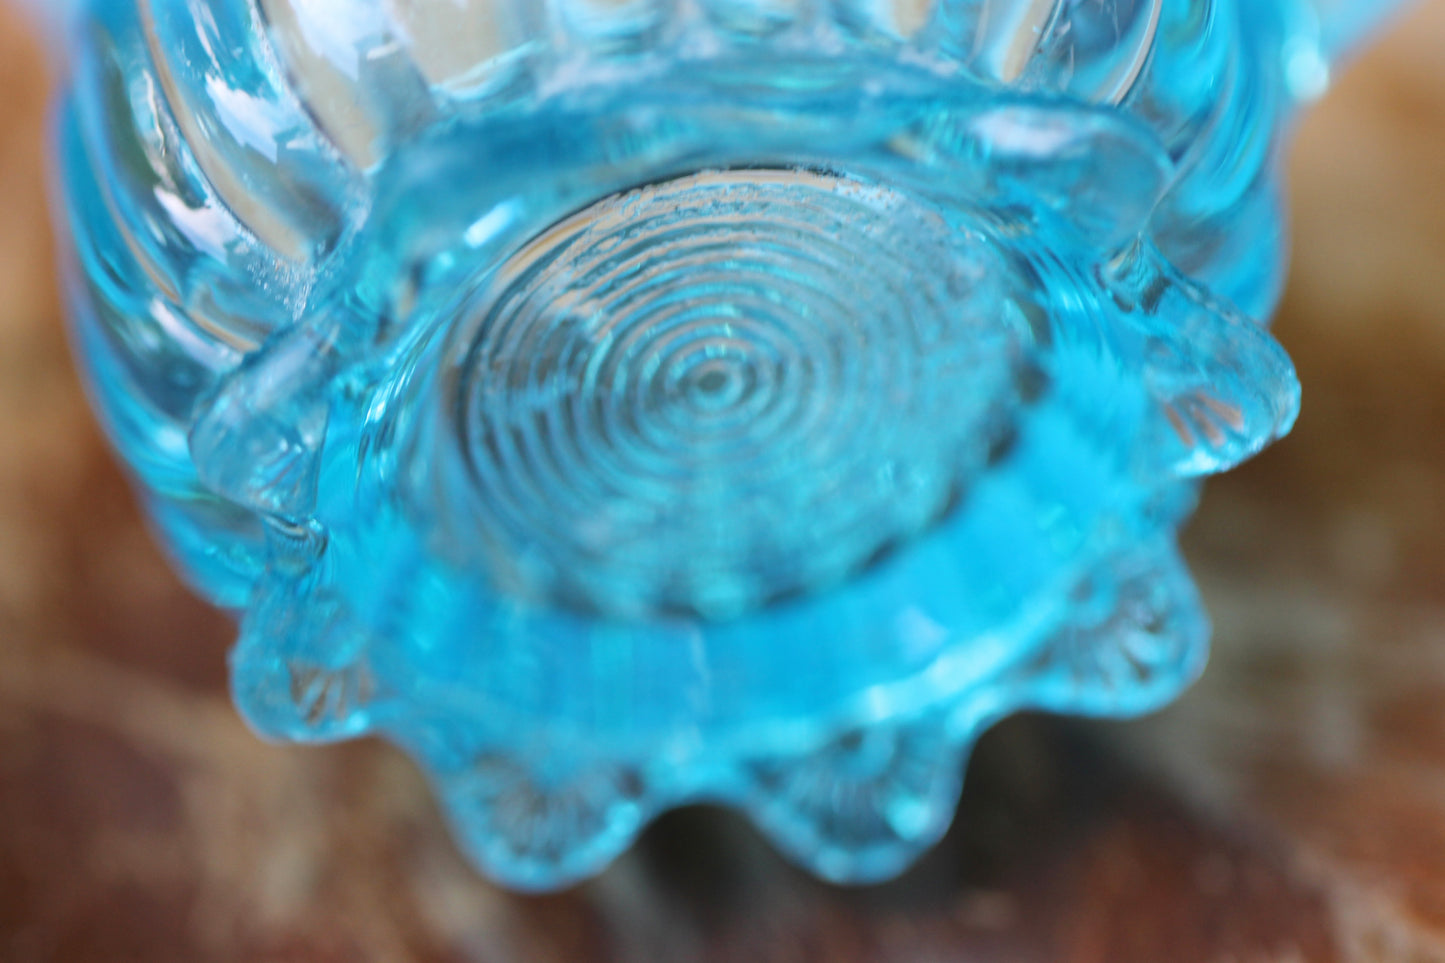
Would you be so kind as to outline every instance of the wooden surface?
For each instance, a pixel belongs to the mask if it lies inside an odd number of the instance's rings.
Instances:
[[[44,88],[40,57],[0,11],[0,487],[0,961],[663,961],[1062,961],[1066,963],[1445,962],[1445,156],[1445,11],[1425,6],[1344,80],[1303,131],[1295,164],[1297,267],[1279,332],[1298,359],[1308,398],[1297,435],[1252,466],[1212,485],[1188,546],[1218,625],[1216,659],[1204,683],[1163,716],[1123,726],[1020,717],[990,733],[974,757],[958,825],[945,844],[901,882],[856,892],[821,886],[783,865],[740,820],[703,809],[668,815],[602,879],[553,898],[510,897],[475,877],[455,854],[416,770],[393,750],[371,743],[317,750],[264,746],[234,716],[224,692],[229,625],[180,588],[145,535],[122,479],[96,435],[67,362],[52,285],[39,149]]]

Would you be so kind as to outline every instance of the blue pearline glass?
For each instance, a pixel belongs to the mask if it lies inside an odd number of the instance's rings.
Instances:
[[[93,4],[82,17],[58,138],[74,261],[70,289],[78,354],[102,416],[179,568],[209,598],[242,614],[232,674],[238,706],[264,736],[308,742],[381,734],[406,748],[432,776],[466,850],[494,877],[521,888],[551,889],[599,871],[659,810],[699,799],[741,807],[791,856],[831,880],[868,881],[898,873],[951,821],[968,749],[987,724],[1020,708],[1125,717],[1162,707],[1203,670],[1208,624],[1174,541],[1202,477],[1235,466],[1290,430],[1299,392],[1290,360],[1265,329],[1284,275],[1278,158],[1288,120],[1387,4],[1265,0],[630,0],[421,0],[142,0]]]

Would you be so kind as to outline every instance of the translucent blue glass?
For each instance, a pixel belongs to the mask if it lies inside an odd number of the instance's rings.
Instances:
[[[497,879],[524,888],[553,888],[598,871],[661,809],[704,798],[741,807],[790,855],[832,880],[876,880],[905,868],[951,821],[966,753],[984,726],[1020,708],[1126,717],[1162,706],[1202,670],[1208,625],[1174,542],[1201,477],[1236,465],[1290,429],[1299,392],[1289,359],[1265,329],[1285,263],[1277,162],[1288,117],[1324,87],[1338,54],[1386,5],[1270,0],[145,0],[95,4],[84,14],[58,134],[74,259],[71,288],[78,354],[104,420],[178,566],[207,597],[243,615],[232,671],[239,707],[265,736],[309,742],[379,733],[406,748],[432,776],[466,850]]]

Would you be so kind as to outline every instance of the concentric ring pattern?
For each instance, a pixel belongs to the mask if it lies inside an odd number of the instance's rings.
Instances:
[[[466,519],[451,531],[486,547],[488,565],[509,588],[620,615],[667,609],[721,618],[836,581],[943,515],[1004,428],[1016,386],[1017,337],[1000,319],[1000,266],[984,236],[955,226],[894,190],[817,172],[752,170],[695,175],[608,198],[562,223],[510,262],[458,326],[451,350],[457,431],[473,490],[463,499]]]

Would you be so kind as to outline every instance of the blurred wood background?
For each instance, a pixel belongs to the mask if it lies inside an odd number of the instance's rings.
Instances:
[[[703,809],[668,815],[603,878],[556,897],[511,897],[476,877],[455,854],[419,775],[400,754],[375,743],[312,750],[262,745],[241,725],[225,695],[229,624],[180,588],[145,534],[123,480],[97,435],[69,367],[53,285],[40,146],[46,85],[42,58],[11,15],[0,9],[0,648],[0,961],[661,961],[1065,961],[1069,963],[1434,963],[1445,960],[1445,72],[1445,9],[1422,5],[1344,78],[1302,130],[1293,164],[1297,265],[1278,331],[1298,360],[1308,399],[1297,435],[1246,469],[1213,484],[1187,542],[1217,623],[1217,654],[1206,681],[1162,716],[1126,725],[1019,717],[988,735],[973,760],[959,822],[948,842],[900,882],[861,891],[825,887],[786,867],[738,819]]]

